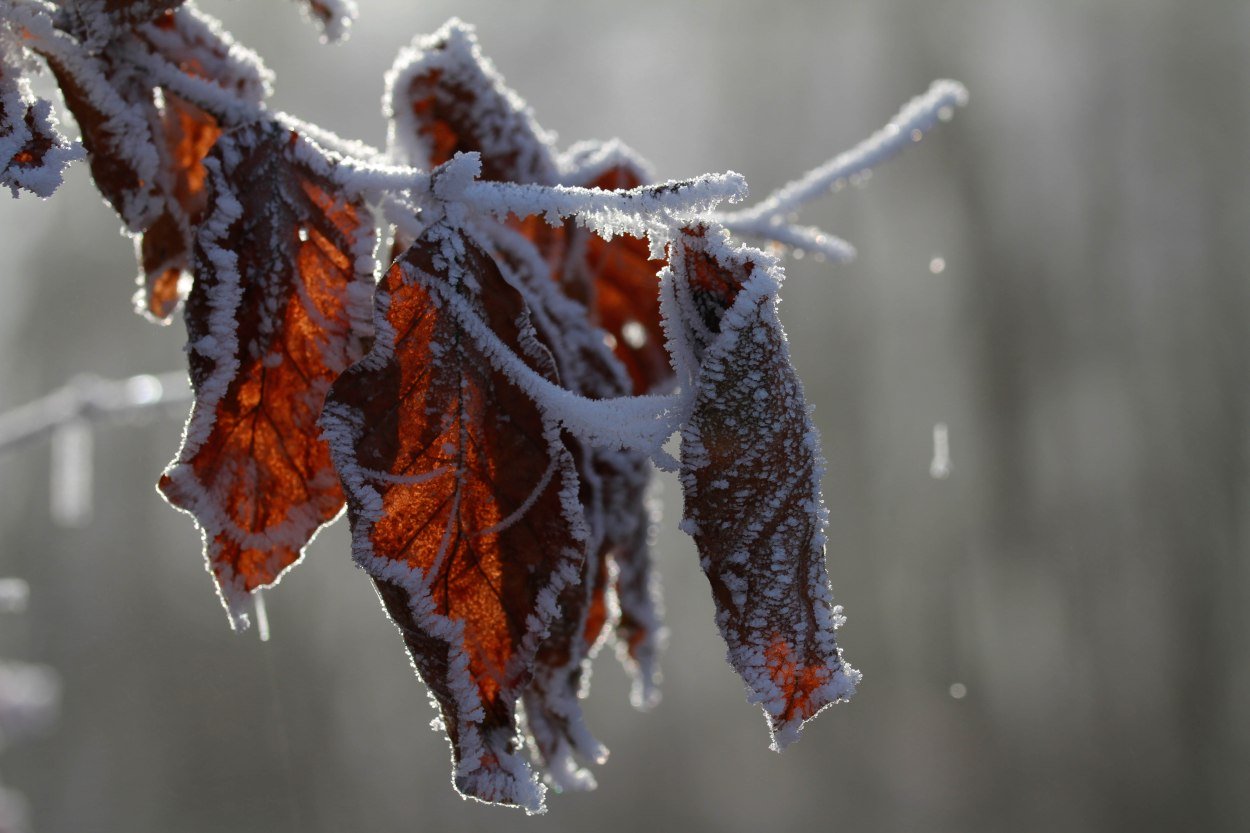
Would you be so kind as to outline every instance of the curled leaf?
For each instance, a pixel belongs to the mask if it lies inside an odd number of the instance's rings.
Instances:
[[[96,55],[76,50],[65,49],[47,56],[67,106],[78,124],[95,186],[117,212],[125,226],[132,232],[140,232],[157,220],[163,207],[159,183],[160,160],[152,130],[153,105],[151,88],[140,78],[121,69],[123,63],[108,49]]]
[[[317,419],[331,381],[361,355],[369,332],[368,303],[372,282],[373,223],[364,204],[340,196],[329,159],[309,141],[275,124],[255,124],[223,134],[207,163],[210,179],[207,213],[195,240],[195,283],[185,307],[190,368],[195,401],[180,453],[161,479],[160,488],[171,503],[193,515],[205,535],[206,558],[235,626],[246,626],[245,603],[249,592],[272,584],[296,561],[317,529],[338,515],[344,501],[326,444],[320,439]]]
[[[762,253],[732,247],[715,235],[685,235],[683,249],[674,256],[673,273],[678,284],[683,331],[700,357],[692,416],[682,431],[680,476],[685,500],[684,529],[695,538],[702,568],[712,584],[718,626],[728,646],[728,658],[748,686],[749,698],[764,708],[777,750],[796,740],[802,724],[830,704],[850,698],[861,675],[843,661],[833,633],[842,620],[840,608],[834,608],[825,566],[826,516],[819,488],[824,465],[801,385],[790,362],[785,336],[776,314],[777,271]]]
[[[160,215],[145,229],[138,242],[141,288],[135,297],[136,310],[155,321],[166,323],[190,288],[188,270],[196,220],[204,209],[206,173],[203,162],[222,129],[215,116],[166,89],[147,111],[159,158],[158,181],[162,205]],[[215,21],[193,8],[182,8],[136,30],[155,52],[190,76],[214,82],[226,96],[257,104],[268,94],[268,74],[259,59],[233,42]]]
[[[420,38],[400,54],[387,76],[386,114],[390,120],[390,143],[394,151],[416,165],[432,168],[448,161],[458,152],[478,151],[482,157],[482,180],[554,185],[558,177],[548,136],[543,132],[522,100],[507,87],[489,60],[482,55],[473,28],[454,18],[432,35]]]
[[[437,701],[453,750],[455,787],[469,797],[541,811],[543,793],[522,757],[515,705],[530,680],[539,645],[561,614],[558,601],[563,589],[578,582],[587,535],[579,504],[577,472],[557,426],[543,415],[519,384],[496,367],[491,352],[499,341],[545,375],[553,376],[551,360],[536,337],[521,295],[505,281],[489,254],[465,233],[444,223],[434,223],[390,269],[378,289],[374,308],[378,337],[372,351],[334,383],[322,420],[347,497],[355,561],[373,577],[388,611],[399,628],[420,675]]]
[[[554,622],[534,660],[533,676],[523,695],[525,723],[535,761],[549,782],[559,789],[594,789],[596,779],[583,765],[604,763],[608,751],[587,729],[579,702],[588,692],[590,664],[609,616],[605,513],[605,482],[598,469],[599,450],[569,435],[562,437],[574,461],[579,481],[579,502],[589,532],[578,582],[567,584],[559,594],[560,618]],[[520,291],[530,309],[536,335],[549,359],[534,356],[528,362],[570,391],[595,399],[625,394],[627,387],[621,370],[603,343],[602,335],[589,324],[584,308],[563,296],[549,274],[548,264],[537,246],[523,234],[495,227],[491,236],[497,248],[495,259],[509,283]]]

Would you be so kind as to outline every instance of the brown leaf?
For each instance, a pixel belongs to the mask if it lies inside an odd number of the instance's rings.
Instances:
[[[152,89],[133,73],[119,72],[117,56],[107,49],[96,55],[81,53],[45,56],[55,76],[66,104],[78,125],[96,187],[117,212],[127,228],[136,234],[155,222],[163,208],[159,180],[159,157],[152,131],[155,112],[152,100]]]
[[[633,680],[631,702],[638,709],[649,709],[659,702],[659,651],[664,638],[659,601],[658,579],[653,570],[650,542],[655,522],[647,503],[647,490],[650,477],[650,463],[646,457],[634,451],[598,451],[598,469],[605,486],[605,554],[611,562],[611,590],[618,613],[615,629],[618,658]]]
[[[167,319],[181,299],[188,281],[182,280],[189,259],[195,219],[203,207],[204,157],[222,129],[216,117],[165,89],[159,96],[149,80],[130,65],[138,42],[189,76],[213,82],[230,99],[256,105],[267,92],[267,74],[256,58],[235,45],[214,21],[192,8],[173,8],[177,3],[164,4],[173,11],[147,13],[160,4],[117,4],[116,13],[132,23],[123,37],[115,33],[94,53],[66,50],[45,56],[57,79],[67,106],[78,123],[96,185],[130,231],[142,237],[137,249],[142,272],[136,307],[159,322]]]
[[[25,80],[19,71],[0,61],[0,184],[9,187],[15,196],[22,189],[42,197],[49,197],[61,183],[63,170],[77,154],[68,141],[59,133],[51,117],[51,106],[47,101],[31,96]]]
[[[143,286],[135,301],[139,311],[156,321],[167,321],[183,298],[188,281],[183,281],[184,272],[188,268],[195,224],[206,206],[206,171],[202,162],[221,133],[221,128],[211,115],[171,93],[166,93],[158,116],[159,126],[163,205],[161,214],[142,234],[139,244],[139,255],[142,272]]]
[[[208,209],[195,241],[195,283],[185,308],[191,378],[196,398],[181,450],[159,485],[170,502],[194,515],[205,535],[206,557],[234,623],[246,624],[244,609],[248,592],[273,584],[296,561],[316,530],[339,513],[343,500],[326,445],[320,438],[316,420],[333,379],[362,354],[368,331],[368,299],[372,284],[373,221],[363,203],[341,197],[329,160],[312,144],[277,124],[255,124],[225,133],[211,155]]]
[[[625,450],[589,447],[574,442],[570,447],[577,461],[581,484],[580,498],[590,530],[588,553],[578,589],[565,589],[560,602],[564,613],[536,657],[534,680],[525,694],[525,711],[536,759],[556,786],[566,789],[593,788],[594,778],[577,764],[602,763],[607,751],[586,729],[578,701],[589,692],[589,663],[600,645],[613,608],[608,596],[615,595],[623,615],[616,635],[628,643],[618,647],[618,654],[634,679],[633,701],[642,707],[658,700],[656,650],[660,630],[652,585],[648,539],[651,521],[644,499],[651,466],[645,455]],[[540,246],[509,230],[495,232],[496,260],[514,283],[526,291],[540,335],[555,359],[564,388],[591,399],[609,399],[629,395],[632,385],[623,365],[606,345],[604,332],[592,326],[585,307],[562,293],[552,279]]]
[[[140,288],[135,300],[137,311],[158,322],[167,322],[190,286],[188,270],[196,220],[204,209],[206,172],[202,162],[222,130],[216,117],[165,89],[157,105],[148,111],[159,159],[158,183],[162,200],[161,213],[143,233],[139,242]],[[152,50],[190,76],[211,81],[242,102],[259,103],[267,93],[266,71],[252,57],[241,52],[213,22],[194,9],[180,9],[136,30]]]
[[[860,674],[844,663],[833,632],[843,617],[833,605],[825,565],[825,510],[821,500],[819,441],[776,314],[777,274],[752,250],[735,249],[715,235],[686,236],[683,254],[674,259],[684,330],[701,358],[693,414],[682,432],[682,484],[685,501],[684,527],[694,538],[717,605],[717,623],[728,645],[730,661],[746,683],[751,701],[762,704],[778,750],[795,740],[803,723],[829,704],[851,697]]]
[[[539,811],[543,795],[520,753],[515,704],[529,681],[539,644],[562,614],[556,600],[564,587],[578,583],[586,539],[574,462],[555,425],[544,417],[522,387],[492,363],[491,352],[503,346],[552,379],[552,363],[534,334],[522,296],[504,280],[493,260],[473,239],[447,225],[437,222],[393,265],[379,287],[375,305],[379,336],[372,352],[334,383],[322,422],[347,494],[356,562],[372,575],[422,677],[437,701],[452,745],[456,789],[473,798]]]
[[[635,394],[650,393],[667,385],[674,376],[665,346],[660,313],[657,274],[665,264],[663,260],[651,260],[646,240],[624,235],[606,240],[583,228],[570,231],[574,241],[567,246],[569,256],[560,279],[567,293],[590,307],[592,321],[610,335],[612,348],[629,373]],[[588,182],[576,184],[605,190],[628,189],[644,184],[642,172],[633,166],[623,163],[611,167]]]
[[[476,151],[481,154],[483,180],[555,184],[559,178],[548,140],[519,97],[508,88],[489,61],[483,57],[472,28],[454,22],[433,35],[419,41],[399,59],[388,80],[392,136],[415,164],[431,167],[446,163],[458,152]],[[615,339],[614,349],[634,380],[633,393],[646,393],[665,386],[672,377],[660,324],[657,273],[664,263],[650,260],[646,241],[622,235],[607,241],[568,222],[554,228],[541,218],[531,217],[517,224],[552,265],[553,277],[564,286],[568,294],[591,308],[593,321]],[[584,181],[563,183],[603,189],[630,188],[643,184],[642,171],[624,161]]]
[[[448,161],[458,152],[478,151],[481,155],[483,180],[554,185],[558,178],[549,141],[519,97],[507,87],[491,63],[482,56],[473,28],[454,20],[434,34],[417,40],[412,47],[402,53],[388,76],[388,113],[392,121],[392,140],[402,148],[410,162],[429,169]]]
[[[115,20],[122,23],[135,24],[151,21],[183,4],[184,0],[104,0],[103,9]]]
[[[305,10],[320,26],[327,41],[339,41],[345,37],[349,26],[355,17],[356,11],[353,4],[344,0],[301,0]]]

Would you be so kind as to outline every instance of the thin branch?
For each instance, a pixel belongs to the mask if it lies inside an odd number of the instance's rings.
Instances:
[[[791,218],[802,206],[828,193],[867,176],[876,168],[919,140],[938,124],[951,118],[955,107],[967,104],[968,92],[960,83],[948,80],[934,81],[928,91],[905,104],[888,124],[854,147],[777,190],[756,205],[738,211],[722,213],[715,218],[732,232],[773,241],[795,248],[809,249],[839,263],[854,257],[854,249],[848,243],[817,229],[795,226]]]
[[[158,376],[142,374],[119,380],[108,380],[93,376],[80,376],[48,395],[0,415],[0,455],[49,439],[60,429],[77,422],[124,422],[149,413],[183,405],[191,400],[191,392],[185,372],[170,372]]]

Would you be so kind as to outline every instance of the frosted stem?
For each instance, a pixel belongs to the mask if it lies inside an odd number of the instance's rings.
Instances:
[[[76,378],[61,388],[35,401],[0,414],[0,455],[53,437],[57,431],[74,422],[103,423],[121,422],[190,402],[191,392],[185,372],[173,372],[157,376],[142,374],[119,380],[107,380],[89,376]]]
[[[963,85],[948,79],[933,82],[928,91],[905,104],[889,123],[862,142],[779,189],[757,204],[738,211],[719,214],[714,218],[733,232],[774,242],[799,250],[808,250],[835,262],[843,262],[854,258],[854,249],[847,243],[818,229],[797,226],[790,219],[801,207],[825,194],[868,176],[871,171],[921,139],[925,133],[952,116],[955,107],[965,105],[969,96]]]

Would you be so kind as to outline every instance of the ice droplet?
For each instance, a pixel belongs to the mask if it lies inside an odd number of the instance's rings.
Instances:
[[[947,425],[943,423],[936,423],[933,429],[933,456],[929,471],[931,477],[940,480],[948,479],[951,472],[951,465],[949,447],[949,434]]]
[[[88,524],[92,515],[93,437],[90,423],[84,419],[75,419],[57,428],[51,437],[50,513],[55,523],[67,527],[82,527]]]
[[[25,580],[16,578],[0,578],[0,613],[20,613],[25,610],[29,594],[29,586]]]

